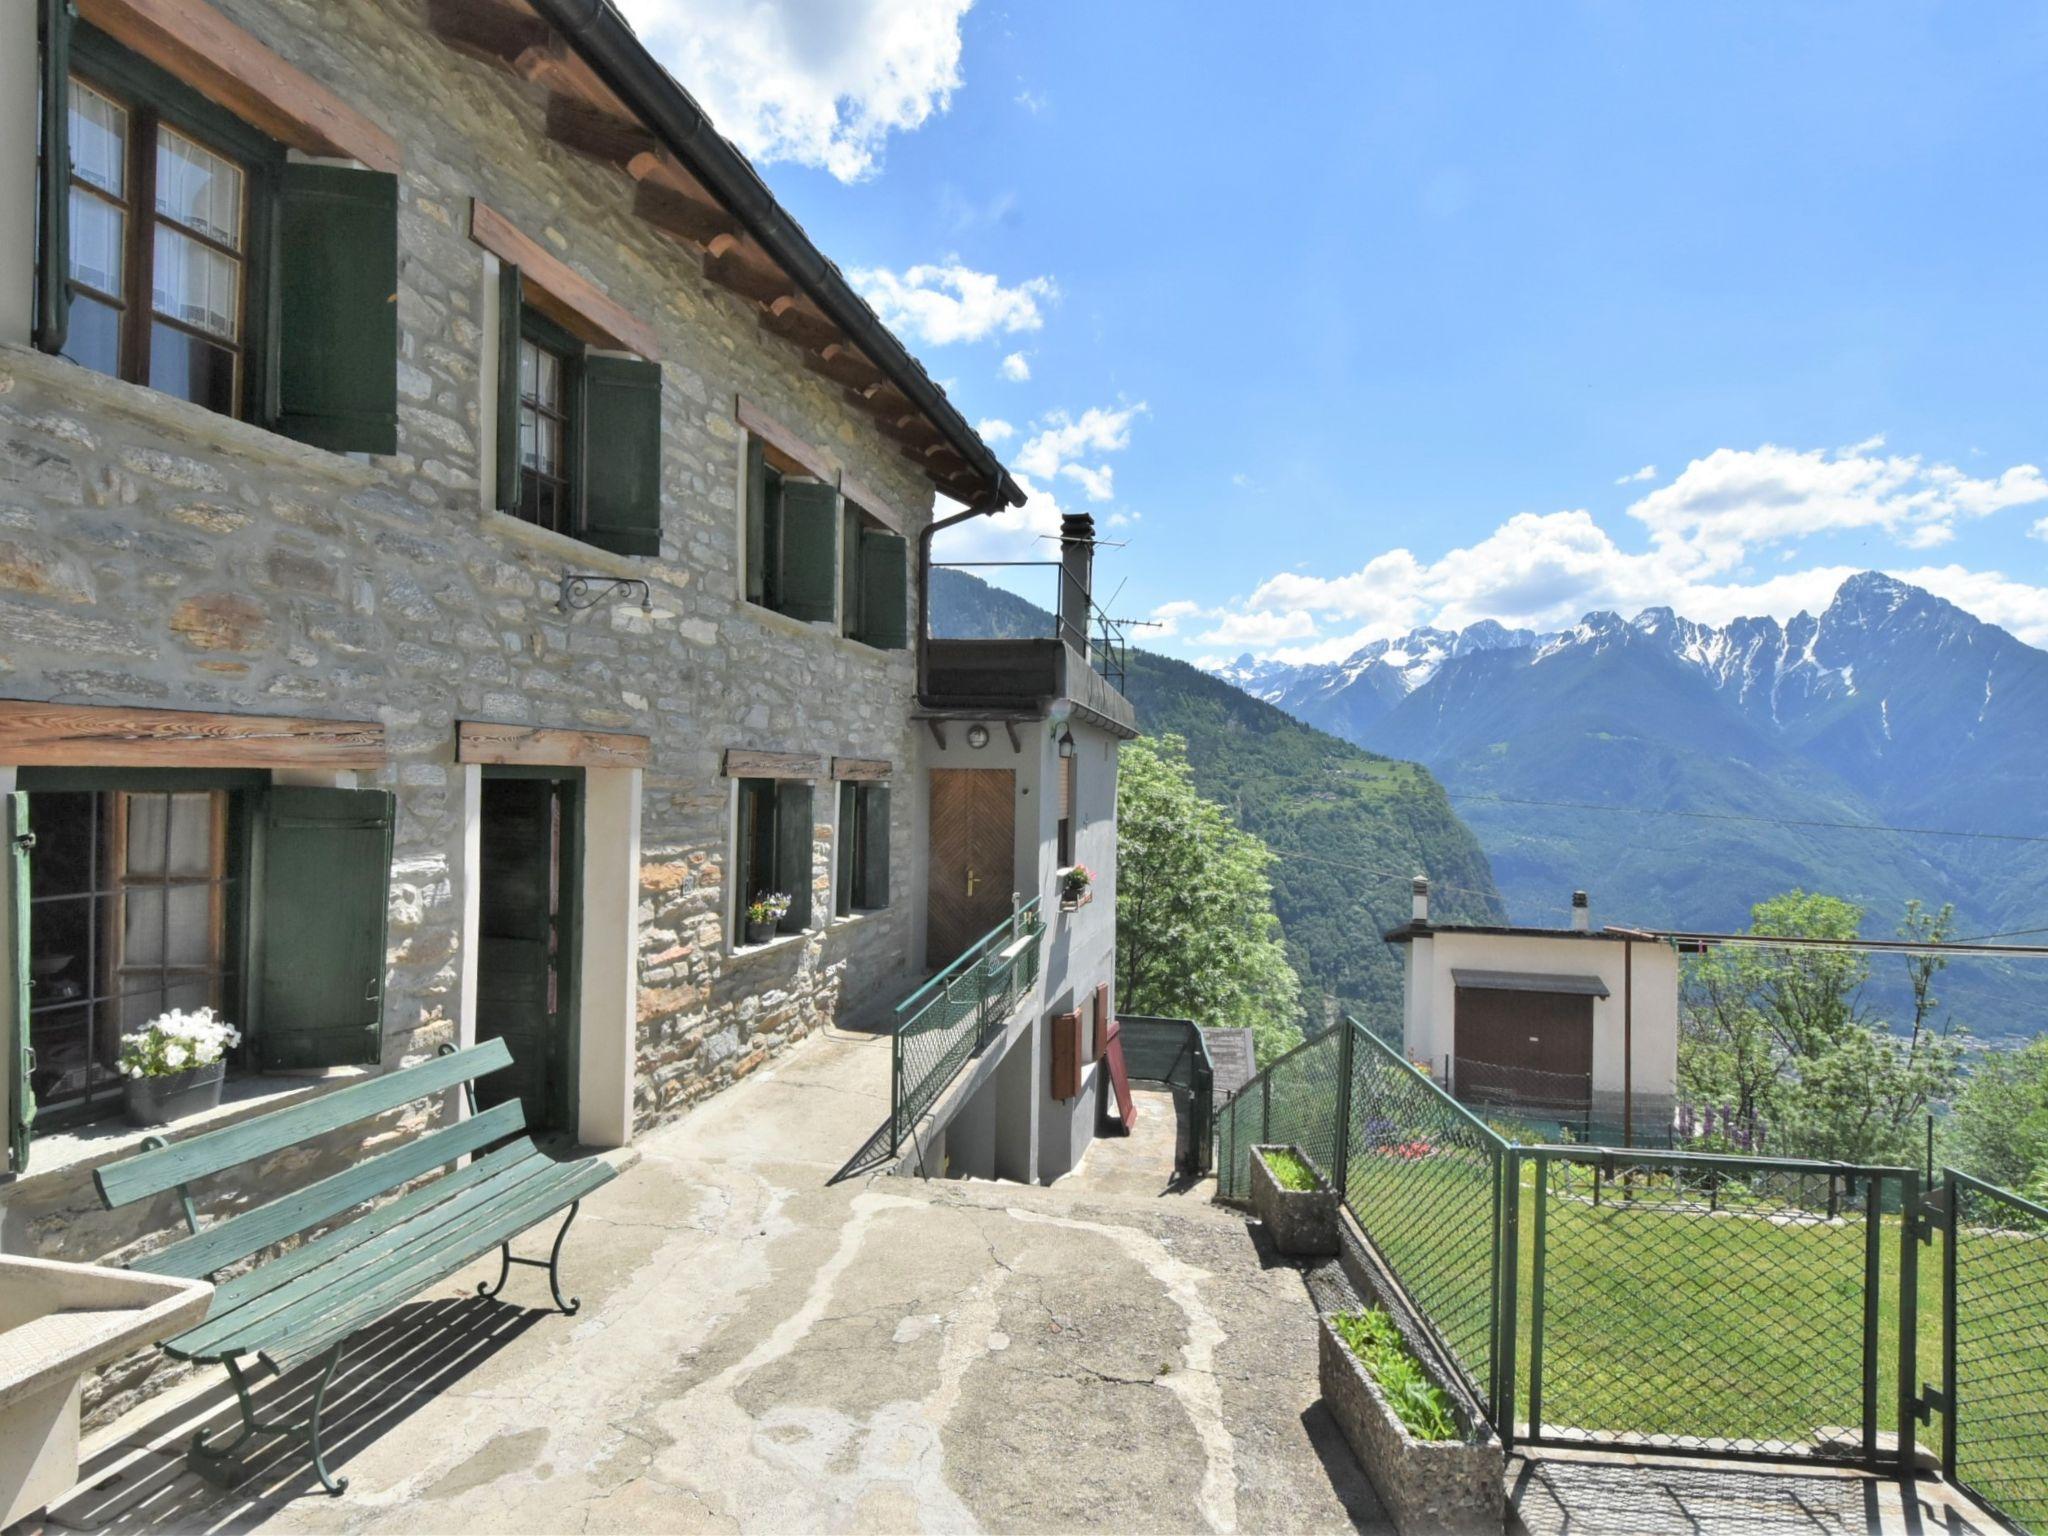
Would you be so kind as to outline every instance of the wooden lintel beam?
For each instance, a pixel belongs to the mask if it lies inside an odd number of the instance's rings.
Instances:
[[[651,743],[644,735],[469,721],[458,721],[458,763],[509,764],[606,768],[645,768],[651,760]]]
[[[826,763],[822,754],[789,753],[730,748],[725,752],[724,773],[727,777],[797,779],[814,781],[826,777]]]
[[[836,781],[876,782],[887,780],[893,774],[893,763],[888,759],[866,759],[834,756],[831,762],[831,776]]]
[[[18,766],[240,768],[307,767],[336,768],[377,768],[387,761],[385,730],[381,723],[138,708],[70,705],[0,700],[0,763]]]
[[[634,207],[637,215],[665,233],[700,246],[708,246],[713,240],[737,237],[737,225],[730,215],[715,205],[697,200],[655,181],[642,180],[636,189]]]

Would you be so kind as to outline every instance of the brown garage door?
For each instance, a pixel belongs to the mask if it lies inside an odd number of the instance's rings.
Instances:
[[[1468,1102],[1541,1105],[1567,1111],[1590,1108],[1593,1049],[1592,995],[1458,986],[1455,997],[1453,1082],[1459,1097]]]

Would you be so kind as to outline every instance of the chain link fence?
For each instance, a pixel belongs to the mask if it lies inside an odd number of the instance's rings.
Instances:
[[[1948,1262],[1944,1291],[1948,1412],[1944,1461],[1950,1476],[2009,1521],[2031,1531],[2048,1532],[2048,1209],[1951,1169],[1946,1185]]]
[[[982,938],[897,1006],[891,1053],[892,1082],[890,1148],[893,1154],[994,1029],[1002,1024],[1037,981],[1044,921],[1036,898]]]
[[[1895,1217],[1907,1172],[1752,1159],[1548,1148],[1522,1152],[1532,1210],[1527,1412],[1533,1440],[1793,1458],[1870,1461],[1878,1455],[1880,1429],[1908,1410],[1896,1394],[1898,1336],[1884,1337],[1902,1302],[1898,1265],[1912,1237]]]

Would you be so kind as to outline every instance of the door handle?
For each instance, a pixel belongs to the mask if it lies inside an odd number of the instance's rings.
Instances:
[[[966,893],[970,898],[974,895],[978,880],[978,876],[971,867],[967,873],[967,889]]]

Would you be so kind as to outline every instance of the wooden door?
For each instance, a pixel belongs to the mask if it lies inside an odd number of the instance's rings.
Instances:
[[[1593,997],[1583,994],[1463,987],[1456,990],[1454,1032],[1454,1083],[1461,1096],[1506,1104],[1522,1101],[1571,1110],[1590,1104],[1593,1051]]]
[[[972,943],[1011,914],[1015,872],[1015,774],[1012,770],[932,769],[930,777],[927,967],[935,971],[959,956]]]
[[[523,1101],[528,1125],[537,1130],[570,1130],[568,1065],[573,1014],[575,784],[569,781],[519,777],[484,779],[480,839],[480,860],[477,1041],[503,1038],[512,1051],[513,1066],[478,1080],[478,1098],[483,1108],[517,1096]]]

